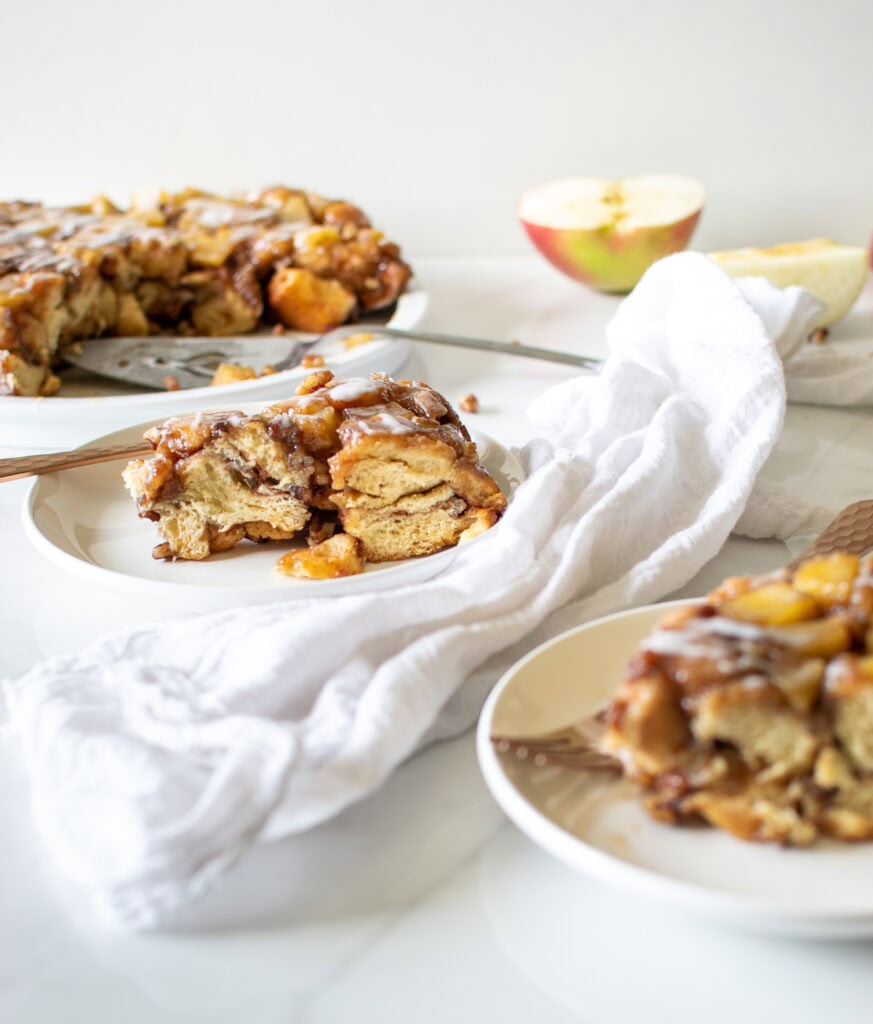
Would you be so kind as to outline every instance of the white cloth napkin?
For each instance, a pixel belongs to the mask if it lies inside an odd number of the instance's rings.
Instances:
[[[779,340],[777,344],[785,366],[787,397],[790,402],[838,406],[873,405],[873,354],[868,345],[860,346],[836,342],[804,344],[806,336],[791,319],[805,314],[801,305],[793,308],[770,303],[767,298],[773,288],[763,277],[741,279],[738,284],[746,297],[757,309],[771,335]]]
[[[780,433],[785,405],[784,375],[774,341],[787,353],[800,347],[818,307],[804,291],[755,287],[754,308],[734,282],[700,255],[686,253],[657,263],[620,308],[609,329],[609,357],[600,376],[576,378],[549,391],[530,411],[543,437],[525,450],[529,473],[498,527],[465,549],[439,578],[393,592],[238,609],[106,637],[76,654],[54,658],[6,685],[11,722],[23,745],[35,821],[59,869],[90,889],[110,919],[127,928],[159,928],[212,884],[252,843],[311,828],[372,791],[421,743],[472,725],[502,652],[503,661],[556,628],[555,612],[571,603],[576,621],[658,599],[686,582],[718,551],[746,508],[758,472]],[[770,492],[750,502],[746,525],[760,536],[779,533],[782,505]]]

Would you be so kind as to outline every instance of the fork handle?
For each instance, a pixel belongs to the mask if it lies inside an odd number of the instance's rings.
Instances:
[[[814,556],[828,554],[838,551],[845,551],[860,555],[865,554],[873,548],[873,499],[863,499],[843,508],[806,550],[789,563],[788,568],[793,570],[804,560]]]
[[[134,443],[96,448],[84,448],[71,451],[0,459],[0,483],[57,471],[148,454],[153,450],[146,442],[139,441]]]

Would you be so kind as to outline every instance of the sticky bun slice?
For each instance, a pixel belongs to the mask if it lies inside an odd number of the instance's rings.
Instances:
[[[383,375],[335,380],[329,371],[319,371],[301,384],[296,395],[250,416],[235,412],[201,414],[169,420],[145,433],[155,454],[131,461],[122,475],[142,517],[155,521],[161,538],[155,557],[202,559],[247,539],[255,541],[303,538],[316,547],[337,533],[353,539],[363,561],[391,561],[435,552],[479,534],[496,523],[507,502],[498,485],[479,462],[477,448],[446,399],[421,381],[394,381]],[[317,576],[317,556],[294,561],[297,576],[301,565]],[[322,551],[347,551],[350,543],[336,541]]]
[[[669,613],[636,653],[607,715],[606,749],[620,758],[627,775],[643,787],[645,807],[656,819],[676,824],[705,822],[743,839],[804,846],[823,836],[844,840],[873,840],[873,558],[839,553],[807,559],[795,568],[761,576],[730,578],[702,603]]]

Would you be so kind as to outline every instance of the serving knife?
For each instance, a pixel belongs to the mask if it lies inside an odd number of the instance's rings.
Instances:
[[[167,390],[168,382],[175,390],[206,386],[220,363],[230,363],[251,366],[258,372],[268,365],[279,371],[297,367],[305,355],[321,355],[329,368],[332,356],[347,351],[342,340],[352,334],[372,333],[374,342],[384,338],[398,338],[548,361],[590,370],[597,370],[603,361],[593,357],[511,342],[405,329],[357,324],[340,327],[314,338],[302,338],[286,335],[262,334],[228,337],[108,337],[83,342],[63,355],[69,363],[97,375],[158,390]]]

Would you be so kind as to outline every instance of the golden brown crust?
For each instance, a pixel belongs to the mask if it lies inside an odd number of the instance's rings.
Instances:
[[[270,281],[268,292],[270,306],[285,326],[308,332],[322,333],[348,319],[357,304],[355,294],[338,281],[320,277],[311,271],[298,268],[287,267],[278,269]]]
[[[163,331],[184,334],[228,335],[250,332],[272,318],[289,327],[321,332],[355,317],[358,312],[390,306],[402,292],[412,273],[396,246],[371,227],[363,211],[349,203],[279,186],[249,195],[222,197],[191,189],[175,194],[158,193],[136,198],[129,212],[120,210],[103,197],[83,206],[52,209],[29,203],[0,203],[0,349],[16,356],[3,370],[2,394],[39,394],[54,386],[51,370],[62,358],[64,348],[75,341],[101,335],[146,335]]]
[[[846,840],[873,839],[873,629],[873,559],[842,553],[808,559],[793,571],[727,580],[701,604],[670,613],[642,645],[609,709],[605,747],[620,757],[628,775],[646,788],[645,806],[655,818],[677,824],[700,818],[743,839],[806,846],[822,834]]]

